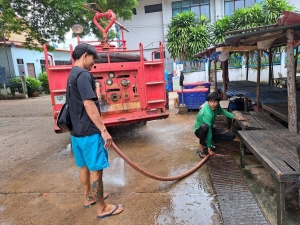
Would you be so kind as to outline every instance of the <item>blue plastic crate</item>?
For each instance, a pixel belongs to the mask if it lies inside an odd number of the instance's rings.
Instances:
[[[184,89],[192,89],[198,86],[204,86],[209,89],[210,92],[210,87],[211,83],[209,82],[192,82],[190,83],[184,83],[183,85]]]
[[[188,109],[199,109],[200,106],[205,102],[206,102],[206,99],[209,92],[209,89],[207,88],[202,88],[200,89],[184,89],[183,92],[183,100]],[[182,104],[182,90],[178,90],[180,91],[177,91],[178,96],[179,104]]]

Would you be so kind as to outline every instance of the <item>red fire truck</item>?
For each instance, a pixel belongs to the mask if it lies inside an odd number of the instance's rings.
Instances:
[[[152,59],[148,60],[144,56],[143,44],[139,43],[139,49],[135,50],[127,50],[123,32],[125,28],[117,22],[115,14],[110,10],[103,12],[96,11],[90,8],[90,4],[85,4],[84,7],[91,10],[95,13],[93,20],[94,24],[103,34],[103,39],[96,41],[88,41],[87,43],[93,44],[97,51],[99,58],[95,60],[94,68],[91,71],[96,82],[96,91],[100,103],[102,118],[106,126],[112,126],[167,118],[169,114],[166,110],[166,82],[164,78],[164,50],[162,42],[156,51],[152,52]],[[66,85],[68,76],[74,62],[72,60],[72,65],[54,65],[53,57],[49,53],[45,45],[44,51],[50,91],[54,121],[54,128],[55,132],[60,133],[60,129],[56,124],[56,120],[60,110],[66,99]],[[107,37],[108,30],[114,25],[119,26],[122,36],[121,40],[110,42]],[[108,20],[108,25],[104,28],[97,22],[102,19]],[[154,57],[155,53],[160,55],[160,59],[155,61]],[[70,59],[73,49],[70,44]],[[80,39],[78,35],[78,43]]]

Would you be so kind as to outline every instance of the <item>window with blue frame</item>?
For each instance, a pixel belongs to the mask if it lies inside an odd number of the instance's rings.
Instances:
[[[210,0],[185,0],[187,1],[182,1],[172,2],[172,16],[175,16],[180,13],[186,11],[191,11],[195,13],[199,18],[202,14],[203,15],[210,20]]]
[[[252,6],[253,4],[261,2],[263,0],[224,0],[225,8],[225,15],[229,15],[233,14],[234,11],[240,8],[243,8],[248,6]]]

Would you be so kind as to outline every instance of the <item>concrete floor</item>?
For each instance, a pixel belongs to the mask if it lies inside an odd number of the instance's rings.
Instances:
[[[108,203],[123,203],[125,208],[122,214],[100,220],[96,216],[96,207],[84,209],[78,170],[74,164],[73,155],[70,149],[68,134],[54,134],[53,129],[53,123],[51,115],[51,105],[49,96],[24,100],[0,101],[1,114],[0,119],[0,125],[5,128],[0,130],[0,224],[6,225],[23,224],[125,224],[131,225],[142,224],[152,224],[163,225],[167,224],[216,225],[222,224],[216,195],[212,187],[208,171],[205,165],[188,177],[179,181],[169,182],[156,181],[146,177],[135,171],[118,156],[114,150],[110,148],[110,168],[104,170],[104,181],[105,191],[109,193]],[[152,173],[163,176],[173,176],[184,172],[192,167],[200,160],[196,153],[198,146],[197,138],[193,135],[193,126],[197,112],[190,112],[185,115],[176,115],[177,109],[172,106],[177,93],[170,93],[170,115],[169,119],[148,122],[146,125],[140,124],[122,126],[109,129],[115,143],[129,158],[144,169]],[[263,210],[272,224],[276,225],[276,211],[275,188],[270,176],[264,168],[247,166],[243,171]],[[287,198],[287,212],[289,224],[300,224],[300,211],[297,206],[297,192],[291,192]],[[246,163],[253,165],[257,163],[253,156],[248,156]],[[237,160],[239,155],[231,152]]]

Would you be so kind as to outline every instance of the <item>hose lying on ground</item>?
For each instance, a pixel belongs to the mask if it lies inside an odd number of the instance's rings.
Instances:
[[[206,155],[199,163],[189,170],[182,174],[176,176],[166,177],[158,176],[150,173],[142,169],[128,158],[128,157],[124,155],[118,147],[112,141],[112,147],[128,164],[133,168],[144,175],[150,178],[161,181],[172,181],[181,179],[189,175],[195,171],[199,168],[210,158],[210,154]]]

